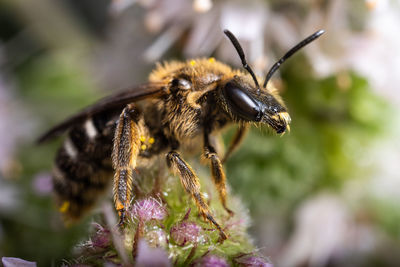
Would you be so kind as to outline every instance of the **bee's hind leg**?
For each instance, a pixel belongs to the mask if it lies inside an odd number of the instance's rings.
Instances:
[[[203,195],[200,191],[200,185],[199,180],[190,166],[180,157],[179,153],[175,151],[172,151],[167,154],[167,162],[168,166],[172,168],[179,173],[180,179],[185,191],[189,193],[195,201],[196,204],[201,215],[210,222],[219,230],[220,234],[220,240],[222,241],[228,238],[227,237],[220,225],[216,222],[211,213],[207,204],[204,199]]]
[[[136,165],[136,160],[139,152],[140,140],[140,130],[138,126],[138,122],[140,118],[140,114],[137,108],[132,104],[130,104],[125,107],[120,116],[115,131],[112,158],[113,167],[115,171],[113,183],[113,193],[115,206],[120,219],[119,224],[120,226],[124,224],[125,217],[125,213],[129,206],[132,196],[132,192],[133,172]]]

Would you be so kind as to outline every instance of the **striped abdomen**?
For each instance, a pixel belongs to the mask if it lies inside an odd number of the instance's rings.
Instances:
[[[65,214],[67,219],[77,219],[82,216],[84,212],[96,202],[97,198],[104,190],[108,185],[112,178],[113,170],[111,164],[111,157],[112,145],[116,119],[118,115],[114,113],[99,114],[71,128],[65,140],[63,145],[59,150],[57,155],[53,172],[53,179],[54,189],[59,206],[61,212]]]

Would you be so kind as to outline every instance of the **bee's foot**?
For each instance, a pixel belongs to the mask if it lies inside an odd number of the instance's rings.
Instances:
[[[218,243],[222,244],[228,237],[227,236],[223,230],[220,230],[220,234],[219,236]]]
[[[233,211],[226,207],[224,207],[224,208],[229,215],[229,217],[233,217],[235,214]]]
[[[120,210],[118,211],[119,217],[118,227],[123,228],[125,224],[125,210]]]

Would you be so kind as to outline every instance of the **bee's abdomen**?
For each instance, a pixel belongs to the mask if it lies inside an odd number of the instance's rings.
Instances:
[[[56,157],[53,173],[53,185],[60,211],[65,214],[67,220],[72,220],[80,218],[96,201],[98,197],[108,185],[112,178],[111,156],[115,119],[109,115],[100,114],[93,118],[90,118],[81,124],[73,127],[68,134],[62,146],[59,150]]]

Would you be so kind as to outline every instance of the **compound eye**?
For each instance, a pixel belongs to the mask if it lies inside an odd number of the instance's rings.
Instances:
[[[243,119],[250,121],[260,121],[261,115],[260,108],[255,100],[245,90],[240,88],[232,82],[228,82],[223,89],[223,94],[228,105],[233,113]]]

